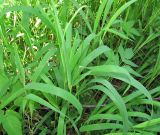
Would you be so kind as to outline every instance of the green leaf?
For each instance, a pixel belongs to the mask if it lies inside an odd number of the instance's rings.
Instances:
[[[111,51],[109,50],[111,49],[106,46],[102,46],[98,47],[98,48],[94,50],[86,56],[83,60],[80,65],[85,67],[86,66],[96,58],[100,55],[104,53],[105,52]]]
[[[54,49],[55,50],[52,49],[48,51],[40,62],[33,75],[32,76],[32,80],[35,81],[37,80],[42,73],[44,68],[45,67],[47,62],[51,57],[52,56],[55,54],[56,50]]]
[[[61,135],[64,134],[65,118],[65,117],[61,115],[59,117],[57,131],[57,135]],[[65,115],[67,111],[67,106],[69,105],[65,104],[64,105],[62,109],[62,111]]]
[[[4,95],[5,94],[10,83],[8,77],[5,75],[1,73],[0,74],[0,97]]]
[[[46,84],[40,83],[31,83],[27,85],[23,88],[26,89],[30,90],[29,89],[36,91],[39,91],[53,95],[61,97],[63,99],[64,99],[70,103],[73,104],[74,107],[77,108],[78,111],[81,116],[82,112],[82,106],[81,104],[76,97],[67,91],[61,88],[57,87],[53,85]]]
[[[132,48],[128,48],[126,49],[125,50],[125,58],[127,59],[131,59],[134,55]]]
[[[127,135],[143,135],[141,133],[129,132],[128,131]],[[123,133],[121,132],[117,132],[119,133],[109,133],[104,135],[123,135]]]
[[[6,107],[6,105],[7,105],[18,97],[22,95],[22,94],[26,92],[22,89],[19,90],[13,93],[7,98],[1,102],[0,107],[0,109],[4,109],[2,108]]]
[[[22,124],[19,118],[19,114],[11,110],[7,110],[7,111],[3,119],[2,124],[3,128],[4,128],[8,135],[14,135],[12,134],[17,135],[22,135]]]
[[[108,22],[105,27],[104,30],[104,31],[103,38],[105,34],[109,29],[118,16],[127,8],[132,4],[138,0],[130,0],[130,1],[126,3],[118,9]]]
[[[144,122],[136,125],[132,127],[135,128],[139,128],[137,129],[142,128],[147,128],[151,126],[156,126],[154,125],[160,124],[160,118],[155,118],[157,119],[154,119],[147,121]]]
[[[26,97],[26,99],[30,99],[30,100],[38,103],[42,105],[47,107],[48,108],[52,109],[52,110],[61,114],[64,116],[65,116],[60,110],[52,105],[48,102],[38,96],[37,96],[33,94],[28,94]]]
[[[4,58],[3,54],[4,50],[2,46],[0,46],[0,71],[3,72],[4,72]],[[1,28],[0,26],[0,30],[1,32]]]
[[[132,77],[125,68],[120,67],[115,65],[104,65],[100,66],[96,66],[87,68],[91,70],[91,74],[95,75],[106,76],[112,77],[118,79],[127,83],[133,86],[139,90],[140,90],[142,94],[143,94],[147,97],[152,101],[152,98],[150,94],[146,88],[139,82]]]
[[[123,121],[124,127],[124,129],[125,133],[128,129],[128,123],[129,123],[127,111],[125,104],[123,100],[119,94],[116,90],[107,80],[103,79],[99,78],[101,79],[95,79],[91,82],[99,83],[105,86],[106,87],[104,87],[100,85],[96,85],[90,88],[94,90],[99,90],[103,92],[112,100],[119,110],[120,113]]]
[[[122,38],[123,39],[127,40],[128,39],[129,39],[125,34],[120,31],[117,30],[112,28],[113,29],[109,28],[111,29],[108,29],[108,32],[112,33]]]
[[[4,111],[0,110],[0,125],[2,123],[4,115]]]
[[[96,15],[96,18],[94,22],[94,26],[93,31],[96,33],[97,28],[99,24],[102,14],[105,13],[104,19],[106,17],[109,10],[113,2],[113,0],[108,0],[110,1],[106,0],[103,0],[100,6],[99,7],[98,11]],[[105,9],[108,9],[106,10],[105,11],[104,13],[104,8]]]
[[[80,127],[80,132],[84,132],[91,131],[99,130],[112,129],[122,129],[122,125],[118,124],[110,123],[101,123],[99,124],[93,124],[87,125]]]
[[[14,49],[14,58],[16,66],[20,81],[21,81],[24,86],[25,84],[25,70],[24,69],[21,61],[20,58],[18,51],[18,48],[15,44]]]
[[[99,120],[97,119],[102,120],[102,119],[105,120],[103,119],[111,120],[122,121],[122,117],[120,115],[116,114],[94,114],[96,115],[91,115],[93,116],[89,117],[88,121]]]

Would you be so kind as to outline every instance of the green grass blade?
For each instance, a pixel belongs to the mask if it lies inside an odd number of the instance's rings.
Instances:
[[[42,73],[43,73],[43,69],[44,69],[48,60],[55,54],[56,50],[54,49],[52,49],[48,51],[43,58],[36,69],[34,74],[32,76],[32,81],[37,81],[37,80]]]
[[[97,28],[99,24],[99,22],[101,18],[102,14],[107,2],[107,0],[103,0],[100,6],[99,7],[98,11],[96,15],[96,20],[95,18],[94,25],[93,32],[96,33]]]
[[[14,53],[15,59],[14,57],[15,61],[15,62],[18,74],[19,74],[20,80],[24,86],[25,84],[25,70],[24,69],[21,61],[18,53],[18,49],[16,45],[14,47]]]
[[[99,124],[93,124],[87,125],[80,127],[80,132],[86,132],[91,131],[100,130],[113,129],[111,130],[118,129],[122,129],[122,125],[118,124],[110,123],[101,123]]]
[[[82,106],[80,102],[78,101],[76,97],[67,91],[58,87],[57,87],[53,85],[46,84],[40,83],[31,83],[27,85],[23,88],[26,89],[33,89],[35,91],[39,91],[50,94],[61,97],[63,99],[64,99],[70,103],[73,104],[73,105],[78,111],[81,116],[82,112]]]
[[[65,134],[64,131],[65,121],[65,117],[61,115],[59,117],[57,131],[57,135],[60,135]],[[65,115],[67,111],[67,104],[65,104],[62,109],[62,111]]]
[[[101,120],[105,120],[103,119],[110,120],[122,121],[122,117],[120,115],[114,114],[96,114],[94,115],[90,117],[89,117],[88,121],[99,120],[97,119]]]
[[[98,83],[99,83],[105,86],[107,89],[103,88],[105,87],[99,86],[95,86],[91,87],[91,89],[95,89],[103,91],[107,96],[109,96],[110,99],[116,104],[117,108],[118,108],[123,120],[124,128],[124,132],[127,132],[128,128],[128,123],[129,123],[127,110],[125,104],[123,100],[119,94],[113,86],[107,81],[103,79],[96,79],[92,81]]]
[[[90,69],[92,73],[90,74],[96,75],[107,76],[115,78],[123,81],[133,86],[139,90],[147,97],[152,101],[152,98],[150,94],[146,88],[139,82],[132,77],[128,72],[127,70],[121,67],[114,65],[104,65],[100,66],[97,66],[88,68]]]
[[[107,24],[106,25],[104,29],[104,31],[103,38],[105,36],[106,32],[108,32],[109,29],[118,16],[127,8],[132,4],[138,0],[130,0],[130,1],[126,3],[118,9],[115,13],[111,18]]]
[[[92,33],[92,30],[90,22],[89,22],[87,17],[83,11],[81,10],[80,9],[80,14],[85,22],[90,32]],[[75,0],[72,0],[72,2],[75,8],[76,7],[78,10],[80,7],[79,3]]]
[[[111,51],[109,50],[111,49],[106,46],[101,46],[99,47],[91,52],[91,53],[88,54],[88,56],[86,56],[83,60],[80,65],[83,67],[84,66],[85,67],[96,58],[100,55],[106,52]]]
[[[144,122],[136,125],[132,127],[135,128],[139,128],[137,129],[142,128],[142,129],[152,126],[156,126],[154,125],[160,124],[160,118],[155,118],[157,119],[154,119],[147,121]]]
[[[33,94],[28,94],[27,96],[26,94],[26,99],[28,99],[32,101],[36,102],[48,108],[52,109],[52,110],[61,114],[64,116],[66,115],[64,114],[58,109],[53,106],[48,102],[38,96],[37,96]]]

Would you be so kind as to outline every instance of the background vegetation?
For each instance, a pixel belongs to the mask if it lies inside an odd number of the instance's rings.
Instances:
[[[159,38],[160,34],[160,4],[159,0],[64,0],[24,0],[20,1],[16,0],[1,1],[0,8],[0,134],[17,135],[28,134],[33,135],[37,134],[42,135],[66,135],[77,135],[75,134],[96,135],[106,134],[115,135],[128,134],[143,135],[154,135],[160,132],[160,82],[160,42]]]

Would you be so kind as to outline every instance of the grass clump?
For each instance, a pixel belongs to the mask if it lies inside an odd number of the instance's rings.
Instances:
[[[42,1],[18,1],[9,1],[1,2],[0,11],[0,133],[9,135],[36,134],[44,135],[51,134],[65,135],[66,134],[85,134],[89,135],[100,134],[118,134],[155,134],[159,133],[160,119],[159,109],[160,105],[159,100],[160,89],[159,84],[160,61],[159,32],[160,27],[159,12],[160,5],[158,0],[133,0],[125,1],[111,0],[75,1],[77,0],[50,1],[46,0]]]

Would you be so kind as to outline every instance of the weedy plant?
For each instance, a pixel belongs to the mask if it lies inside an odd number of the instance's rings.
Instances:
[[[0,8],[0,44],[0,118],[0,130],[1,134],[15,135],[30,134],[38,134],[42,135],[51,134],[65,135],[66,134],[110,134],[114,135],[127,134],[149,134],[153,135],[159,133],[160,119],[159,109],[160,105],[159,100],[160,89],[158,80],[160,68],[159,29],[159,9],[160,5],[158,0],[131,0],[127,1],[111,0],[105,0],[101,1],[97,0],[89,1],[70,0],[56,1],[58,0],[32,1],[29,0],[21,1],[2,1]]]

